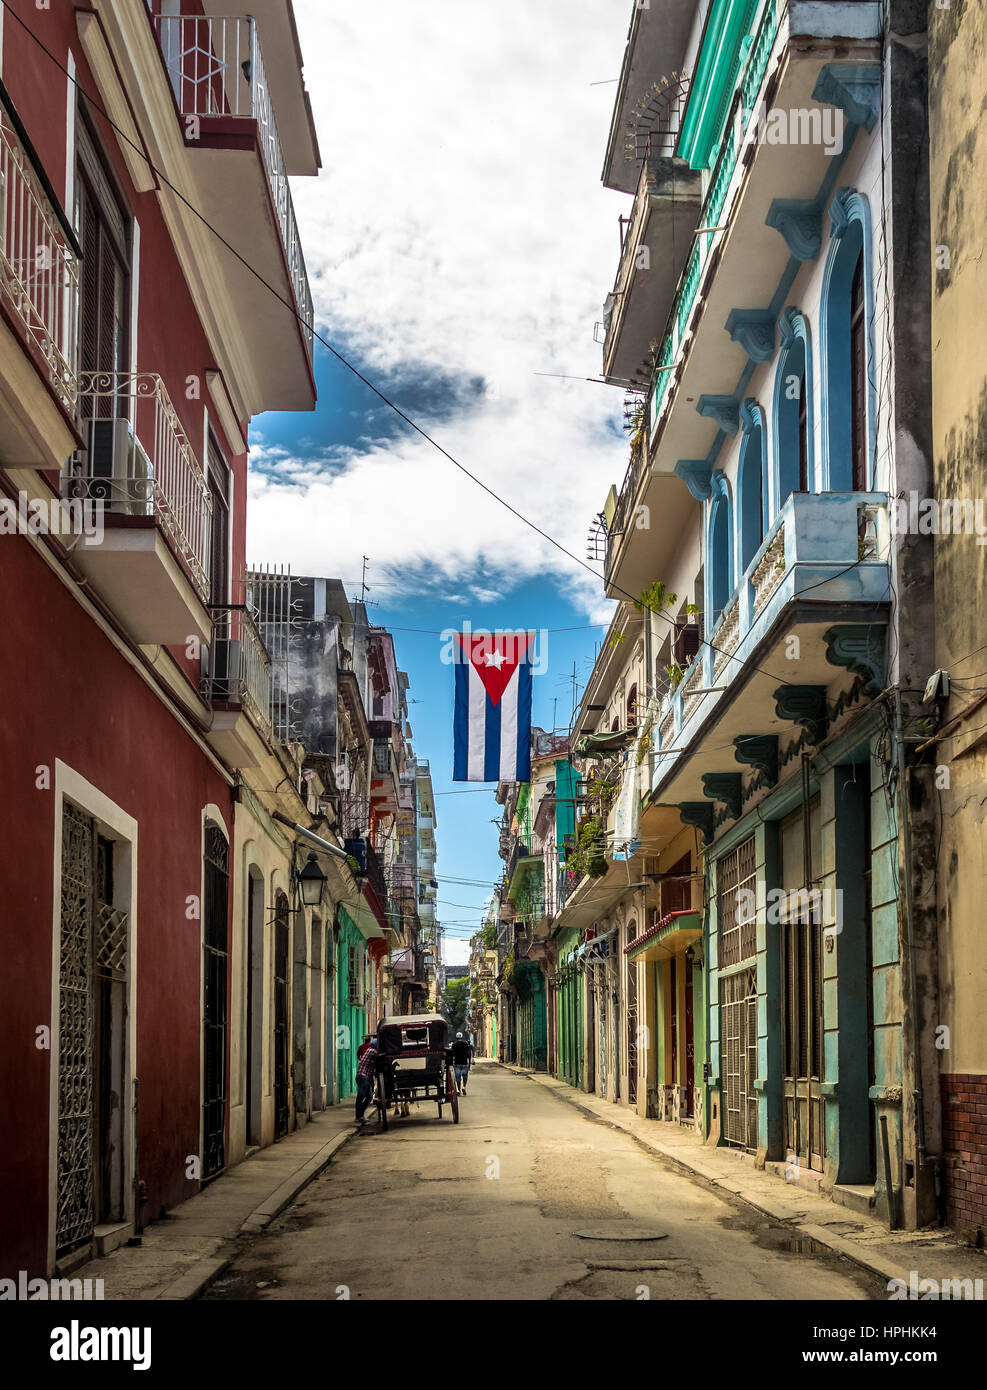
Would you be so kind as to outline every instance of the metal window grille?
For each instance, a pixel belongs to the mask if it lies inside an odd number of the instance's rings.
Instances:
[[[757,1147],[757,1103],[754,1088],[757,1067],[756,970],[752,967],[721,980],[720,1003],[723,1133],[725,1142],[749,1149]]]
[[[245,601],[270,659],[270,718],[276,735],[284,742],[295,741],[299,733],[294,719],[298,711],[291,699],[292,662],[301,625],[301,604],[297,590],[299,581],[293,578],[288,566],[260,567],[248,569]]]
[[[756,859],[755,838],[752,836],[717,862],[718,915],[717,951],[718,967],[727,968],[756,955],[756,913],[743,914],[738,911],[738,901],[741,893],[756,891]]]
[[[112,844],[98,838],[94,819],[67,802],[63,805],[59,972],[58,1115],[56,1219],[56,1254],[66,1254],[91,1238],[96,1212],[97,1124],[95,1085],[97,1032],[102,1047],[110,1045],[106,1019],[97,1027],[97,988],[106,990],[105,982],[126,981],[129,937],[129,914],[107,903],[112,879]]]

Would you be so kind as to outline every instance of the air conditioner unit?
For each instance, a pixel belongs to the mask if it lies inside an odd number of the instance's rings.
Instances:
[[[102,492],[108,509],[121,514],[138,516],[153,514],[153,469],[147,455],[135,435],[128,419],[121,418],[93,419],[87,422],[89,451],[87,476],[91,480],[107,479],[105,492],[97,486],[90,491],[97,499]]]

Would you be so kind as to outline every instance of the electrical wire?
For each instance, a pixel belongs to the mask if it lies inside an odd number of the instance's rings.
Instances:
[[[300,313],[296,305],[290,301],[257,270],[151,160],[146,150],[130,137],[112,118],[99,101],[84,89],[80,80],[69,71],[31,28],[11,7],[8,0],[0,0],[0,4],[95,111],[99,113],[118,137],[133,149],[155,175],[247,271],[259,283],[271,293],[306,330],[344,367],[410,428],[483,491],[562,554],[606,585],[606,578],[587,562],[567,548],[464,465],[367,377],[351,362]],[[707,639],[701,639],[700,646],[725,656],[730,656]],[[634,595],[614,584],[615,591],[631,602],[639,601]],[[661,611],[658,616],[674,627],[675,619]],[[784,683],[785,678],[758,668],[753,668]]]

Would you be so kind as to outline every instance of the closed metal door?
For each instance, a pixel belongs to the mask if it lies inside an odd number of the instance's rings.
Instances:
[[[723,1136],[726,1142],[748,1149],[757,1148],[757,1104],[754,1089],[757,1059],[756,971],[751,967],[721,981],[721,1008],[720,1009],[723,1125]]]
[[[205,831],[203,937],[204,1004],[203,1027],[203,1179],[214,1176],[225,1168],[228,934],[229,847],[222,831],[217,825],[207,824]]]
[[[820,814],[818,798],[808,806],[807,825],[803,810],[785,819],[780,826],[782,885],[789,893],[778,913],[781,963],[781,1022],[785,1157],[816,1171],[823,1171],[825,1152],[825,1102],[821,1094],[824,1069],[822,920],[819,900],[807,886],[806,839],[809,835],[810,862],[820,863]]]
[[[628,1061],[628,1103],[635,1106],[637,1102],[638,1070],[638,1048],[637,1044],[638,1012],[637,967],[636,962],[630,961],[628,965],[627,990],[627,1039]],[[633,935],[629,932],[629,939],[633,939]]]
[[[288,1005],[290,938],[288,901],[283,893],[278,893],[275,904],[274,941],[274,1072],[275,1138],[287,1135],[290,1115],[289,1098],[289,1043],[288,1032],[289,1012]]]
[[[127,1164],[123,1148],[125,1089],[126,994],[129,938],[127,912],[113,907],[113,843],[98,834],[95,820],[68,802],[63,805],[59,969],[58,1110],[55,1242],[57,1255],[64,1255],[91,1241],[96,1223],[122,1219],[125,1201],[124,1180]]]
[[[94,1222],[93,1027],[93,933],[95,910],[95,826],[93,820],[66,802],[63,809],[60,921],[56,1253],[64,1254],[91,1239]]]

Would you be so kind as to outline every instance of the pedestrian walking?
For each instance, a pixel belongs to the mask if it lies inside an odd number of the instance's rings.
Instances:
[[[376,1038],[368,1037],[360,1050],[356,1076],[357,1089],[355,1107],[356,1124],[361,1127],[366,1123],[364,1116],[372,1095],[378,1053]]]
[[[465,1040],[462,1032],[458,1032],[451,1048],[457,1090],[459,1094],[466,1094],[467,1083],[471,1054],[470,1044]]]

